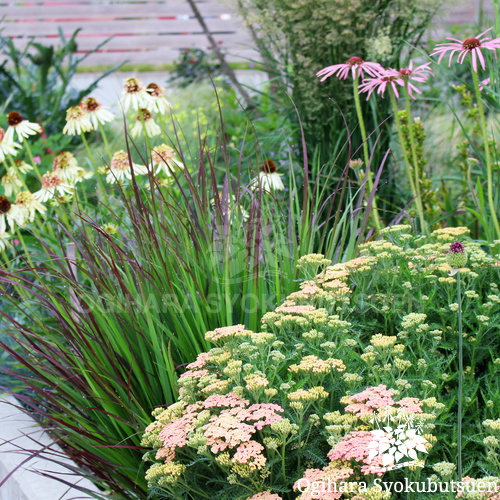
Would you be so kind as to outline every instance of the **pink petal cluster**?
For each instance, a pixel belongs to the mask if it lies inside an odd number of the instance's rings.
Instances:
[[[422,413],[422,411],[421,407],[423,403],[417,398],[407,397],[400,400],[395,404],[399,405],[402,408],[410,412],[417,413]]]
[[[477,61],[479,61],[484,71],[486,66],[484,57],[481,50],[486,49],[496,51],[500,46],[500,38],[492,39],[489,37],[483,37],[493,29],[489,27],[489,29],[480,34],[475,37],[467,39],[463,41],[449,37],[445,38],[452,41],[445,43],[437,44],[435,49],[431,56],[439,54],[438,62],[439,64],[444,57],[449,51],[449,65],[450,67],[454,54],[458,52],[457,62],[461,64],[464,62],[466,56],[470,53],[472,58],[472,65],[475,72],[478,70]]]
[[[254,426],[242,422],[237,409],[234,408],[221,411],[220,415],[211,417],[210,422],[202,427],[204,435],[207,439],[207,445],[211,447],[211,451],[215,454],[221,451],[239,446],[241,443],[248,442],[256,431]]]
[[[284,500],[279,495],[271,493],[270,491],[264,491],[266,492],[261,492],[256,494],[246,500]]]
[[[267,459],[262,453],[265,449],[263,445],[254,440],[250,440],[250,441],[243,443],[237,447],[236,452],[233,457],[233,461],[237,463],[250,465],[253,468],[258,469],[262,469],[266,465]]]
[[[395,404],[395,402],[392,398],[394,391],[381,384],[376,387],[371,387],[366,389],[360,393],[350,396],[346,399],[351,403],[345,409],[347,412],[352,413],[359,417],[367,413],[373,413],[374,409],[378,409],[387,406],[391,406]]]
[[[315,76],[322,77],[320,81],[323,81],[328,78],[335,75],[342,79],[346,79],[351,71],[353,79],[357,76],[364,77],[364,71],[371,76],[376,76],[383,71],[383,67],[379,63],[367,62],[358,57],[352,57],[348,59],[346,63],[329,66],[319,71]]]
[[[331,461],[338,460],[348,461],[353,460],[360,462],[364,462],[367,458],[369,454],[369,444],[373,442],[374,436],[370,431],[356,431],[348,434],[331,449],[327,456]]]
[[[200,369],[205,367],[206,365],[210,360],[210,354],[206,352],[202,353],[200,353],[195,361],[187,365],[188,370]]]
[[[216,394],[209,396],[205,401],[187,405],[181,416],[166,424],[157,436],[164,445],[157,451],[156,458],[170,461],[175,458],[176,450],[187,445],[191,433],[202,424],[197,422],[201,414],[205,415],[210,411],[217,413],[211,415],[207,423],[201,427],[204,436],[213,453],[236,448],[245,443],[253,442],[252,446],[247,448],[238,448],[241,454],[247,449],[256,453],[257,449],[264,449],[260,444],[250,440],[254,433],[282,419],[281,413],[285,411],[281,406],[269,403],[254,404],[249,406],[249,401],[234,393],[224,395]],[[265,456],[259,457],[255,456],[254,465],[265,464]]]
[[[355,431],[344,436],[343,440],[337,443],[328,454],[328,458],[332,461],[339,460],[346,462],[351,460],[363,464],[360,470],[366,474],[376,474],[381,476],[386,470],[383,465],[387,466],[388,464],[383,464],[384,455],[373,457],[369,456],[371,450],[377,437],[371,431]]]
[[[398,86],[404,87],[406,81],[408,85],[408,92],[411,98],[415,99],[414,92],[421,94],[421,92],[411,81],[422,83],[426,82],[429,76],[434,74],[430,68],[430,63],[426,63],[415,68],[413,66],[413,61],[411,61],[408,67],[397,70],[390,68],[381,72],[376,77],[364,79],[362,84],[359,88],[360,93],[367,92],[367,100],[376,89],[377,94],[384,95],[387,88],[390,86],[397,98],[399,95]]]

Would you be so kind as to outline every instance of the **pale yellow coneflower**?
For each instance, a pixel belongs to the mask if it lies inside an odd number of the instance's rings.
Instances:
[[[15,162],[16,168],[14,169],[13,167],[9,168],[9,173],[14,172],[18,172],[22,174],[26,174],[26,173],[34,170],[33,166],[27,163],[23,160],[16,160]]]
[[[15,156],[17,153],[17,149],[21,148],[21,145],[15,142],[10,138],[7,135],[4,129],[0,128],[0,163],[5,161],[6,157],[10,155],[11,156]]]
[[[17,194],[23,187],[23,182],[19,178],[16,172],[11,167],[7,172],[1,179],[1,184],[3,187],[5,196],[10,197],[14,194]]]
[[[98,129],[100,124],[102,125],[106,123],[114,120],[114,115],[103,107],[102,104],[92,97],[88,97],[82,101],[80,105],[85,112],[86,112],[94,130]]]
[[[155,137],[161,133],[161,129],[155,122],[151,113],[148,109],[141,108],[138,113],[136,117],[136,122],[131,130],[131,134],[134,138],[139,136],[145,134],[149,137]]]
[[[151,99],[150,95],[147,91],[143,83],[139,79],[131,77],[126,79],[124,83],[122,93],[123,97],[121,102],[125,111],[137,111],[142,108],[147,108]]]
[[[166,114],[172,106],[164,96],[165,88],[158,84],[154,83],[150,83],[146,88],[146,92],[147,91],[151,97],[147,105],[147,109],[153,112],[157,112],[160,114]]]
[[[21,191],[17,196],[14,204],[11,208],[12,220],[20,226],[24,226],[27,221],[33,222],[37,212],[43,215],[46,213],[47,209],[40,201],[38,201],[34,194],[28,191]]]
[[[15,227],[11,220],[13,204],[9,200],[6,196],[0,196],[0,224],[6,225],[7,221],[11,227]]]
[[[4,251],[10,244],[8,240],[13,236],[7,232],[7,229],[5,219],[0,217],[0,251]]]
[[[9,126],[7,130],[6,135],[10,141],[14,141],[14,133],[17,133],[18,140],[22,140],[27,138],[31,135],[35,135],[42,132],[42,127],[38,123],[30,122],[24,119],[20,113],[13,111],[8,114],[7,119]]]
[[[92,124],[86,111],[82,107],[78,106],[71,106],[66,112],[66,124],[63,129],[63,133],[69,135],[79,135],[85,132],[93,130]]]
[[[78,166],[78,162],[72,153],[64,151],[58,155],[54,158],[52,166],[52,172],[56,173],[61,179],[70,183],[74,183],[79,174],[79,170],[83,170]]]
[[[106,223],[101,226],[101,229],[106,233],[110,235],[114,235],[118,233],[119,229],[117,228],[119,227],[112,223]]]
[[[109,183],[122,182],[126,179],[131,179],[131,166],[129,156],[125,151],[121,150],[113,154],[109,167],[105,170],[108,172],[105,180]],[[132,166],[135,175],[142,175],[147,174],[147,169],[145,166],[136,164],[137,163],[132,162]]]
[[[156,175],[160,174],[162,171],[167,177],[172,175],[171,171],[177,167],[182,169],[185,168],[184,164],[176,158],[176,153],[172,147],[163,144],[154,147],[151,151],[151,162],[150,166]]]
[[[56,172],[48,172],[42,176],[42,185],[40,190],[34,193],[34,197],[40,202],[43,203],[48,201],[57,196],[63,196],[72,194],[73,189],[71,185],[67,184],[64,180],[60,178]]]
[[[285,188],[283,183],[281,179],[281,174],[277,174],[277,168],[276,163],[272,160],[267,160],[263,162],[260,173],[259,171],[259,177],[253,181],[252,186],[255,189],[260,185],[264,191],[284,190]]]

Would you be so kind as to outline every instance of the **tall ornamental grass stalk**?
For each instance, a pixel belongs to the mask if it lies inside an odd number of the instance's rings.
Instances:
[[[207,330],[238,323],[258,329],[261,316],[298,288],[299,273],[294,266],[302,254],[324,251],[328,263],[354,256],[354,243],[367,227],[359,201],[357,215],[337,210],[342,198],[358,203],[345,176],[335,179],[317,163],[300,170],[290,167],[288,192],[264,187],[265,171],[249,184],[242,181],[246,169],[255,176],[254,157],[249,159],[221,143],[214,146],[200,133],[198,151],[189,156],[179,136],[176,151],[187,168],[171,170],[171,183],[161,186],[152,175],[136,177],[131,156],[139,154],[133,143],[128,147],[130,179],[102,192],[92,213],[84,203],[73,205],[73,212],[58,206],[52,226],[54,239],[35,231],[32,245],[42,249],[33,255],[33,265],[5,267],[0,274],[1,287],[14,292],[9,297],[12,313],[1,311],[15,344],[0,343],[17,366],[2,370],[17,380],[16,394],[30,413],[40,420],[59,444],[98,485],[122,499],[143,499],[148,495],[141,462],[140,435],[154,407],[175,402],[178,393],[177,378],[183,366],[211,346],[203,336]],[[332,191],[325,187],[333,182],[337,187]],[[149,165],[149,158],[142,158],[142,164]]]

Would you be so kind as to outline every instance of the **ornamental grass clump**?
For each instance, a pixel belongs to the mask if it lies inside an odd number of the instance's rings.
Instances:
[[[413,236],[409,224],[383,229],[383,239],[361,245],[359,257],[327,267],[316,276],[305,281],[279,307],[263,316],[261,331],[250,331],[242,325],[215,329],[205,336],[214,347],[186,366],[179,379],[179,401],[172,406],[155,410],[155,421],[147,427],[141,444],[152,449],[143,459],[152,463],[146,475],[151,492],[160,498],[196,499],[203,498],[246,500],[263,495],[278,495],[279,499],[404,498],[393,491],[377,497],[376,478],[391,483],[403,480],[437,481],[436,470],[443,470],[443,482],[450,474],[436,464],[456,463],[460,454],[457,423],[459,382],[456,287],[456,277],[451,275],[446,250],[461,245],[468,256],[467,267],[460,267],[463,290],[463,401],[462,410],[463,474],[472,477],[499,474],[491,452],[498,445],[489,423],[498,418],[499,396],[495,387],[499,370],[500,346],[496,333],[500,322],[499,262],[468,237],[468,228],[443,228],[424,236]],[[301,258],[300,266],[322,263],[321,255]],[[321,491],[318,485],[335,484],[337,491]],[[477,432],[484,432],[485,444],[477,440]],[[478,431],[476,424],[482,420],[487,427]],[[258,421],[252,412],[255,408],[262,417]],[[443,499],[457,496],[449,492]]]

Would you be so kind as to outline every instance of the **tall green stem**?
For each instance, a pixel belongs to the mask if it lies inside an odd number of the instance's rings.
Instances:
[[[107,137],[105,129],[102,123],[99,122],[99,129],[100,131],[104,142],[105,148],[110,158],[111,159],[113,155]]]
[[[393,89],[389,85],[389,91],[391,99],[396,126],[401,147],[403,155],[404,164],[410,185],[411,192],[418,209],[418,194],[415,186],[411,169],[410,161],[408,155],[405,145],[405,139],[401,122],[399,115],[399,110],[397,104],[396,97]]]
[[[355,76],[353,80],[353,90],[356,110],[361,133],[362,137],[364,158],[366,169],[365,179],[366,179],[368,190],[368,195],[373,192],[373,183],[371,170],[369,148],[366,130],[360,103],[358,83],[359,79],[358,72],[358,68],[355,71]],[[376,200],[376,193],[374,193],[372,204],[372,210],[375,227],[377,234],[380,234],[381,228],[380,220]]]
[[[418,157],[413,127],[413,123],[411,114],[410,97],[408,85],[408,77],[406,77],[404,82],[406,111],[409,134],[410,144],[413,162],[414,184],[418,195],[416,199],[417,207],[419,214],[421,225],[421,230],[425,233],[427,233],[427,227],[425,221],[422,199],[419,192],[420,180],[420,175],[418,163]]]
[[[458,312],[458,359],[459,363],[458,384],[458,401],[457,442],[458,481],[462,482],[462,417],[463,409],[462,411],[463,391],[463,343],[462,320],[462,306],[461,283],[461,275],[458,269],[457,276],[457,290]]]
[[[476,71],[472,70],[474,85],[479,113],[481,130],[482,131],[487,171],[487,190],[488,202],[492,219],[494,224],[497,238],[500,238],[500,225],[496,213],[493,192],[493,183],[491,159],[486,124],[484,109],[479,84],[478,76]]]
[[[35,161],[34,162],[34,157],[30,148],[29,143],[26,139],[27,138],[23,138],[23,143],[25,147],[29,157],[31,165],[35,171],[36,174],[40,181],[42,178],[42,176],[39,170]]]

